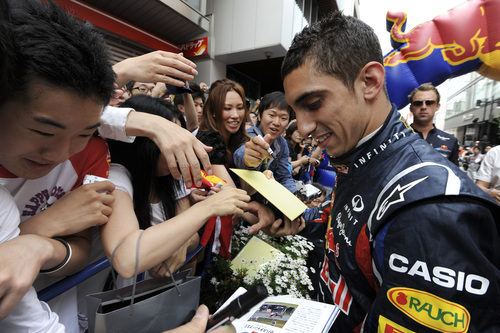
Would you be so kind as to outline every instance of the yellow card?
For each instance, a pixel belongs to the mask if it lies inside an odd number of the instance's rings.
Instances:
[[[231,262],[231,267],[234,271],[239,268],[247,268],[247,276],[253,277],[257,273],[261,266],[261,265],[270,261],[275,258],[276,254],[281,252],[272,246],[257,237],[253,236],[238,254]]]
[[[269,179],[260,171],[241,169],[237,169],[231,168],[230,170],[234,172],[263,196],[285,215],[287,217],[291,220],[295,219],[303,213],[308,208],[305,204],[286,188],[274,179]]]

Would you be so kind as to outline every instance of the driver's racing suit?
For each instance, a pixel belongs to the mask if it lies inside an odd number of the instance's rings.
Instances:
[[[423,332],[432,331],[455,332],[500,332],[500,208],[458,168],[439,154],[407,126],[394,107],[384,124],[373,137],[340,158],[331,159],[337,171],[335,197],[327,228],[325,258],[320,272],[319,293],[320,300],[339,305],[341,312],[330,331],[335,332]]]

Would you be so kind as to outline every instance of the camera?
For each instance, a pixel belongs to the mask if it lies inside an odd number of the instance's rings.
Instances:
[[[313,185],[311,184],[303,184],[302,180],[297,182],[296,183],[297,191],[296,196],[301,200],[309,203],[310,202],[316,198],[320,197],[322,193],[322,191]]]

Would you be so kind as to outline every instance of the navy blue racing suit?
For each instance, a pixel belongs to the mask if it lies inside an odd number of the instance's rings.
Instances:
[[[339,158],[333,158],[332,163],[338,172],[334,203],[329,218],[326,236],[326,249],[319,280],[319,297],[321,301],[337,304],[342,311],[330,331],[335,332],[363,331],[368,332],[500,332],[500,241],[499,228],[500,208],[457,167],[438,153],[408,127],[401,119],[394,106],[382,128],[366,142]]]
[[[453,163],[458,165],[458,154],[459,150],[458,141],[456,137],[450,134],[445,132],[438,129],[433,124],[434,128],[429,131],[425,140],[438,152]],[[423,134],[414,128],[412,129],[423,139]]]

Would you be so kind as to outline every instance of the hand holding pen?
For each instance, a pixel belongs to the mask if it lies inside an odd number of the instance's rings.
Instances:
[[[253,137],[245,144],[244,161],[245,165],[248,167],[254,168],[260,165],[265,158],[269,159],[274,158],[274,153],[270,145],[271,136],[268,134],[263,137],[259,135]]]

